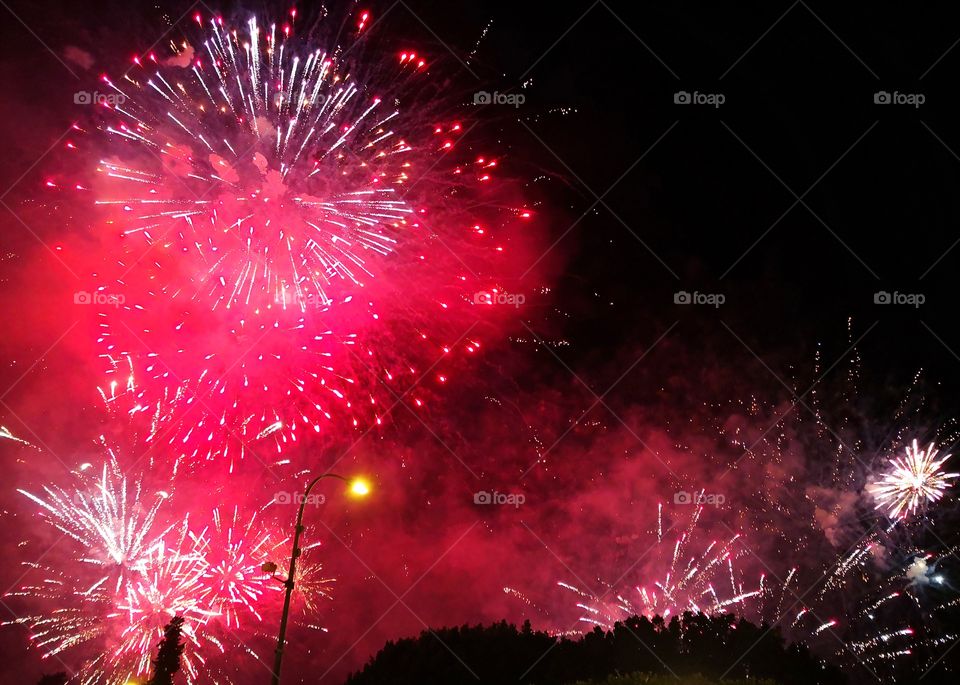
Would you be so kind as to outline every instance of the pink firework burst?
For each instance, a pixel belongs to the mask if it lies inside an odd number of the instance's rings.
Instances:
[[[284,547],[288,541],[286,537],[273,534],[264,527],[256,514],[243,518],[237,506],[225,513],[218,509],[214,510],[211,524],[197,533],[191,533],[198,551],[207,563],[201,578],[201,597],[213,608],[229,629],[239,628],[243,614],[249,616],[258,622],[262,620],[264,598],[268,593],[280,591],[283,587],[261,569],[264,562],[282,558],[285,554]]]
[[[424,60],[408,52],[380,67],[346,57],[347,49],[315,46],[251,18],[241,29],[226,29],[222,19],[211,19],[206,30],[190,29],[172,56],[146,55],[121,77],[102,77],[108,89],[96,122],[80,127],[70,149],[89,156],[92,180],[71,185],[100,210],[97,232],[111,258],[96,267],[98,283],[88,298],[100,306],[97,340],[108,378],[100,393],[110,409],[144,422],[150,441],[167,444],[177,460],[193,464],[216,459],[235,465],[256,442],[266,440],[275,462],[307,433],[331,437],[380,425],[398,402],[422,408],[433,386],[448,382],[452,360],[479,351],[477,324],[493,316],[491,293],[502,293],[509,245],[532,216],[510,183],[498,183],[499,159],[469,151],[464,126],[441,105]]]

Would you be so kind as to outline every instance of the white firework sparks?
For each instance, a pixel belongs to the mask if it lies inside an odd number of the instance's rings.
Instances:
[[[926,449],[920,449],[915,439],[911,446],[907,446],[905,456],[892,458],[889,465],[891,470],[867,488],[876,499],[876,509],[885,509],[890,518],[903,518],[913,513],[924,504],[935,502],[941,498],[951,483],[960,473],[947,473],[942,471],[942,466],[952,454],[937,458],[938,452],[934,443],[930,443]]]
[[[24,490],[17,490],[41,507],[43,516],[55,527],[81,544],[88,552],[79,560],[101,569],[105,574],[96,585],[102,584],[111,578],[115,591],[119,592],[126,578],[143,570],[146,560],[161,543],[162,538],[173,526],[163,529],[154,525],[160,507],[167,493],[157,493],[152,504],[142,497],[141,484],[129,482],[121,471],[115,455],[111,452],[111,461],[104,465],[99,479],[84,478],[85,482],[78,489],[70,490],[54,486],[43,486],[43,495],[39,496]]]

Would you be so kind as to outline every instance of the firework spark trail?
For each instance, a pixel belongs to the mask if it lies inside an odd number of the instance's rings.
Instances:
[[[0,426],[0,439],[4,439],[12,441],[27,446],[37,448],[27,441],[20,438],[16,436],[5,426]]]
[[[540,607],[522,592],[514,588],[508,587],[504,587],[502,591],[506,594],[516,598],[527,606],[532,608],[542,615],[548,615],[550,613]]]
[[[78,589],[76,579],[63,571],[32,562],[25,562],[24,566],[41,576],[42,580],[35,584],[28,584],[9,592],[5,596],[57,601],[57,608],[46,614],[26,616],[5,622],[4,625],[25,625],[30,629],[32,642],[47,656],[55,656],[66,650],[83,644],[100,636],[103,629],[102,618],[110,608],[109,593],[104,590],[103,583],[96,583],[82,590]]]
[[[796,567],[790,569],[780,589],[780,597],[775,611],[775,615],[780,616],[782,615],[782,609],[784,600],[790,591],[790,584],[796,575],[797,569]]]

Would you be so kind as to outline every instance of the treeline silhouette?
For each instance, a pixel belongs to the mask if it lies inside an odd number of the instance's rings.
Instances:
[[[700,682],[723,679],[767,679],[783,685],[836,685],[846,682],[841,671],[815,657],[803,645],[787,644],[778,629],[732,617],[686,613],[667,622],[660,618],[630,617],[607,632],[599,627],[579,639],[558,638],[532,629],[528,620],[521,629],[504,621],[490,626],[465,626],[424,632],[418,637],[388,642],[362,670],[347,677],[346,685],[449,685],[453,683],[475,683],[479,685],[568,685],[581,681],[624,683],[662,683],[656,676],[689,678],[700,674]],[[635,674],[624,680],[606,680],[616,674]]]
[[[625,675],[612,675],[601,681],[578,681],[572,685],[777,685],[774,681],[767,679],[727,679],[719,680],[707,678],[701,675],[693,675],[683,676],[679,679],[673,675],[641,673],[634,673]]]

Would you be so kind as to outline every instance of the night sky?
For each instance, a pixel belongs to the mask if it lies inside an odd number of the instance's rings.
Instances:
[[[333,429],[286,449],[280,474],[249,457],[236,471],[185,469],[173,499],[211,507],[251,507],[325,469],[368,474],[375,486],[369,501],[349,502],[332,485],[307,534],[334,585],[331,600],[293,626],[283,681],[339,683],[388,641],[432,627],[508,619],[555,631],[584,630],[577,597],[555,585],[562,580],[597,598],[663,577],[663,556],[655,549],[658,502],[674,536],[691,517],[675,494],[705,489],[725,500],[704,510],[695,536],[705,542],[744,531],[738,570],[747,586],[797,567],[816,573],[858,541],[876,516],[866,486],[911,439],[953,450],[960,383],[960,331],[956,324],[960,150],[954,95],[960,34],[948,4],[827,3],[429,2],[299,5],[294,33],[354,40],[356,17],[366,9],[373,18],[362,59],[392,65],[405,49],[425,57],[427,86],[400,104],[428,126],[454,112],[466,129],[460,147],[498,158],[503,201],[531,208],[534,218],[508,237],[512,252],[496,276],[503,290],[524,300],[478,319],[479,352],[443,367],[451,382],[422,384],[428,408],[419,413],[402,401],[375,430]],[[90,114],[73,96],[151,50],[166,54],[194,13],[245,21],[250,14],[287,16],[289,5],[106,2],[93,5],[2,1],[0,223],[0,424],[32,446],[0,438],[3,621],[34,614],[50,604],[8,594],[36,580],[32,562],[70,571],[76,550],[17,489],[39,492],[48,482],[67,488],[79,463],[104,461],[95,440],[102,434],[134,456],[139,438],[102,408],[96,320],[72,298],[112,257],[88,198],[44,185],[75,173],[85,159],[67,151],[71,125]],[[882,541],[837,612],[847,617],[874,586],[900,576],[920,549],[943,558],[940,572],[957,577],[956,496],[949,489],[943,500]],[[83,650],[42,660],[24,625],[0,627],[5,682],[34,682],[42,672],[79,668]],[[417,326],[433,324],[416,304],[386,304],[389,356],[428,367],[402,317],[417,309]],[[422,293],[448,273],[441,265],[428,278],[398,259],[387,267],[387,282]],[[933,635],[943,634],[930,609],[956,596],[955,586],[920,592],[916,617]],[[247,641],[269,661],[277,620],[272,613]],[[266,680],[269,671],[245,654],[231,672],[239,684]],[[480,91],[524,96],[521,104],[474,105]],[[520,506],[477,504],[476,492],[523,496]],[[433,329],[459,343],[463,320],[445,320]],[[231,349],[212,321],[205,342]],[[842,620],[840,642],[859,634],[853,620]],[[934,661],[954,642],[920,650]],[[271,462],[269,439],[249,448]],[[442,266],[460,260],[432,244]],[[289,529],[295,512],[287,507],[275,520]],[[150,468],[162,471],[163,453],[151,453]]]

